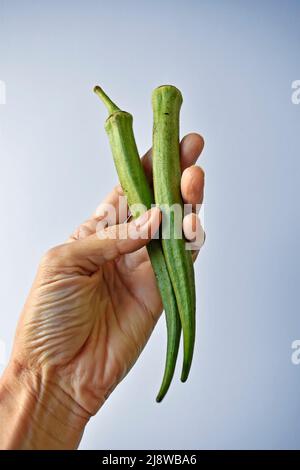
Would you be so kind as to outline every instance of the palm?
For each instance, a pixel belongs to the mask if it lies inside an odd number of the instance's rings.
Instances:
[[[81,326],[80,343],[70,342],[70,350],[66,348],[67,364],[63,369],[63,373],[69,372],[73,376],[78,377],[80,381],[79,388],[85,390],[88,383],[93,383],[93,393],[97,398],[95,406],[105,398],[127,373],[135,362],[145,345],[162,310],[161,302],[152,268],[145,247],[137,252],[125,255],[118,260],[108,263],[88,280],[91,289],[86,290],[86,279],[82,280],[82,292],[78,291],[85,312],[76,311],[80,317],[83,313],[87,320],[84,330]],[[89,394],[86,398],[81,396],[86,410],[91,400]],[[96,410],[90,410],[93,414]]]
[[[35,367],[46,364],[49,369],[53,368],[61,379],[60,385],[66,393],[71,394],[70,386],[71,382],[81,406],[93,415],[109,393],[126,374],[133,365],[147,341],[162,309],[159,293],[146,249],[143,248],[134,253],[125,255],[118,259],[107,263],[93,274],[88,273],[72,275],[57,273],[58,278],[57,282],[48,282],[48,266],[42,264],[35,285],[35,301],[30,301],[30,308],[25,308],[25,314],[21,322],[26,328],[20,328],[22,344],[26,344],[26,350],[30,352],[30,361]],[[92,391],[89,384],[93,384]]]

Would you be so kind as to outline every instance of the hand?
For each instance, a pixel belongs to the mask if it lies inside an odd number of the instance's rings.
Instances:
[[[160,221],[160,214],[157,208],[147,212],[147,219],[140,228],[140,232],[148,235],[134,240],[120,236],[136,221],[127,224],[120,220],[121,225],[106,228],[99,239],[96,233],[96,228],[102,205],[93,216],[78,228],[66,243],[50,250],[43,258],[18,326],[11,362],[31,378],[36,395],[46,390],[43,395],[57,394],[75,405],[76,411],[87,419],[97,411],[112,391],[132,367],[146,343],[162,311],[162,303],[145,245],[149,241],[149,229],[157,231]],[[204,172],[194,164],[203,149],[203,140],[198,134],[189,134],[181,142],[182,180],[181,189],[184,202],[195,205],[202,202],[204,185]],[[117,186],[104,201],[117,207],[119,196],[123,192]],[[184,232],[188,239],[192,226],[198,219],[194,213],[184,221]],[[151,150],[143,159],[144,168],[151,180]],[[111,237],[112,233],[118,234],[115,240]]]

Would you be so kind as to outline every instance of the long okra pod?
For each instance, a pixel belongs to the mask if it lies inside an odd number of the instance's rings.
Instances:
[[[109,116],[105,124],[105,128],[108,135],[116,168],[122,188],[127,198],[129,206],[132,208],[131,212],[134,218],[138,216],[141,209],[138,205],[142,205],[148,210],[154,201],[153,194],[146,177],[139,156],[133,132],[132,124],[133,120],[131,114],[121,110],[111,101],[101,88],[97,86],[94,90],[106,106],[109,112]],[[152,240],[147,246],[148,251],[152,266],[155,274],[162,299],[166,317],[167,329],[167,349],[165,370],[160,390],[157,396],[157,401],[161,401],[167,392],[173,376],[180,342],[181,326],[176,300],[162,250],[161,244],[159,240]]]
[[[166,85],[153,90],[152,103],[154,116],[153,133],[153,174],[155,201],[161,208],[163,212],[163,218],[162,247],[175,294],[182,326],[184,346],[184,356],[181,380],[186,381],[191,365],[195,339],[195,289],[194,272],[191,252],[185,249],[185,241],[182,235],[182,216],[179,209],[182,208],[182,201],[180,187],[181,176],[179,142],[179,115],[182,102],[182,95],[176,87]],[[174,205],[177,205],[177,211],[174,213]]]

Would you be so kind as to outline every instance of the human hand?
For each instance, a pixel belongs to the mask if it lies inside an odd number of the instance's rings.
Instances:
[[[150,239],[149,229],[153,233],[159,228],[160,214],[157,208],[147,212],[145,224],[140,227],[141,238],[131,239],[124,235],[136,221],[126,224],[123,219],[118,221],[120,225],[108,227],[102,231],[100,239],[96,233],[103,202],[91,218],[81,225],[67,242],[50,250],[43,258],[31,291],[24,308],[17,330],[11,361],[17,368],[30,377],[34,393],[49,397],[54,394],[61,397],[70,410],[73,406],[85,421],[95,414],[112,391],[132,367],[146,343],[162,311],[162,303],[145,245]],[[204,186],[204,173],[202,169],[194,165],[203,148],[204,141],[198,134],[190,134],[184,138],[181,144],[182,179],[181,189],[184,202],[195,205],[202,202]],[[194,214],[186,217],[183,224],[185,236],[189,239],[198,217]],[[104,202],[117,208],[119,197],[122,193],[121,188],[117,186]],[[143,159],[145,171],[151,180],[151,150]]]

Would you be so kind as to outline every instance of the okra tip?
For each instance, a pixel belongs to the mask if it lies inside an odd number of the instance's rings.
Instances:
[[[157,396],[156,397],[156,402],[158,403],[162,402],[162,401],[167,393],[169,388],[170,383],[166,386],[162,386]]]
[[[192,360],[192,358],[190,358],[190,360],[188,362],[184,363],[182,370],[180,379],[182,383],[185,383],[187,381],[189,374],[191,366]]]
[[[152,100],[153,98],[154,100],[157,95],[159,96],[164,95],[169,99],[178,99],[180,103],[181,104],[183,100],[182,94],[180,90],[176,87],[174,85],[166,84],[165,85],[157,86],[159,87],[155,88],[152,94]]]
[[[106,107],[110,116],[112,114],[115,112],[120,111],[120,108],[108,97],[104,91],[100,86],[96,85],[94,88],[94,91],[97,95],[102,101]]]
[[[182,383],[185,383],[187,381],[188,377],[188,373],[184,372],[183,371],[180,379]]]

